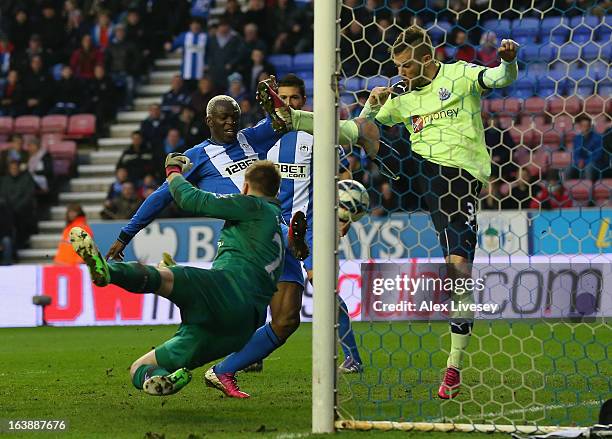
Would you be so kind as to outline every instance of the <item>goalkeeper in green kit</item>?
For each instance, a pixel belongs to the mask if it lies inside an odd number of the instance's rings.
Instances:
[[[72,228],[70,237],[73,247],[88,266],[93,283],[98,286],[117,285],[132,293],[153,292],[170,300],[180,309],[182,322],[175,336],[135,361],[130,368],[133,385],[151,395],[161,396],[175,393],[191,381],[191,370],[241,349],[258,327],[273,294],[282,271],[285,247],[283,240],[281,208],[276,198],[282,177],[273,162],[260,161],[250,166],[245,173],[245,182],[241,194],[218,195],[197,189],[184,179],[181,174],[191,168],[189,157],[174,152],[166,158],[166,173],[172,196],[179,207],[194,214],[226,220],[219,239],[218,251],[211,270],[184,266],[149,266],[138,263],[106,262],[90,236],[82,228]],[[206,376],[205,381],[208,386],[225,387],[233,383],[217,382],[220,378]]]
[[[339,140],[343,144],[353,145],[372,130],[371,124],[387,126],[404,125],[410,134],[412,156],[404,168],[413,172],[411,187],[430,213],[446,261],[448,277],[460,282],[470,278],[477,240],[477,223],[476,218],[479,195],[483,184],[487,184],[491,171],[491,161],[484,137],[484,130],[481,115],[481,96],[487,89],[506,87],[516,79],[518,74],[517,59],[518,44],[511,40],[502,40],[498,53],[502,61],[498,67],[489,68],[461,61],[447,64],[436,61],[431,41],[425,30],[417,26],[412,26],[402,32],[390,49],[392,59],[402,80],[392,87],[378,87],[373,89],[366,105],[358,118],[340,122]],[[437,395],[443,399],[455,398],[459,393],[461,384],[460,369],[473,327],[474,314],[469,312],[455,312],[450,315],[451,346],[444,376]],[[313,132],[313,113],[284,107],[268,83],[262,81],[258,88],[258,97],[278,129]],[[473,303],[472,292],[462,294],[452,292],[450,300]],[[377,143],[362,145],[371,156],[378,152]]]

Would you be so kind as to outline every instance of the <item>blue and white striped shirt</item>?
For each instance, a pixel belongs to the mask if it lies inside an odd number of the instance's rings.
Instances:
[[[183,59],[181,72],[183,80],[194,80],[201,79],[204,75],[206,56],[206,50],[208,38],[206,32],[194,33],[189,31],[181,34],[175,39],[172,45],[172,51],[181,46],[183,50]]]

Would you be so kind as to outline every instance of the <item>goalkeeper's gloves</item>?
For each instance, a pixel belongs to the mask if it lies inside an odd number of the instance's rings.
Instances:
[[[165,169],[166,177],[170,176],[173,173],[178,173],[183,174],[189,171],[193,166],[190,159],[185,155],[181,153],[175,152],[167,155],[165,162]]]
[[[274,76],[272,76],[268,79],[260,82],[257,87],[256,98],[257,101],[271,118],[274,130],[280,133],[285,133],[292,130],[292,125],[291,110],[280,98],[277,93],[277,84]]]

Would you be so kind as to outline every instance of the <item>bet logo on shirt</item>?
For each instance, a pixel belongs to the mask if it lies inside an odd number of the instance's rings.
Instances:
[[[438,93],[439,95],[439,99],[442,101],[444,101],[450,98],[451,94],[452,93],[448,90],[444,88],[440,88]]]

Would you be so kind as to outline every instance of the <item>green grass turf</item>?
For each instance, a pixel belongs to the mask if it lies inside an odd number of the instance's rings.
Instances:
[[[202,381],[203,368],[195,371],[193,382],[177,395],[160,399],[148,396],[132,388],[127,370],[132,361],[173,334],[174,326],[0,329],[0,419],[66,419],[69,423],[69,431],[58,433],[11,433],[5,437],[80,438],[145,438],[148,432],[163,434],[166,439],[183,438],[295,438],[310,437],[310,412],[311,325],[304,324],[290,340],[267,360],[263,374],[240,374],[241,387],[254,396],[248,400],[223,399],[218,392],[204,387]],[[345,400],[352,394],[353,398],[340,404],[342,408],[363,419],[406,419],[420,410],[425,417],[436,416],[450,404],[428,399],[421,403],[412,400],[437,388],[439,365],[444,356],[438,349],[446,343],[444,326],[435,324],[430,328],[397,324],[355,325],[363,345],[369,367],[362,377],[353,376],[341,380],[340,399]],[[550,343],[551,358],[548,365],[569,367],[563,356],[572,355],[582,359],[587,369],[594,359],[609,358],[605,344],[587,342],[600,330],[577,330],[567,325],[553,328],[547,325],[522,341],[525,348],[540,349],[537,339],[553,340],[548,330],[554,329],[556,338],[568,337],[567,343],[557,345]],[[587,384],[601,386],[600,393],[610,392],[610,365],[600,361],[600,371],[590,369],[586,376],[563,369],[557,372],[542,370],[540,376],[551,376],[552,383],[564,382],[576,388]],[[339,438],[400,437],[423,437],[423,433],[387,432],[340,432]],[[424,436],[428,438],[485,438],[480,434],[450,434],[437,433]],[[503,356],[499,361],[487,368],[480,366],[487,379],[501,380],[501,371],[494,375],[493,366],[504,366]],[[474,395],[484,398],[472,367],[466,371],[466,380],[479,390]],[[510,357],[517,367],[531,360],[524,355]],[[496,341],[485,337],[481,340],[483,348],[494,349]],[[521,333],[512,337],[499,329],[497,335],[514,341],[524,338]],[[418,367],[428,365],[432,360],[437,370],[426,367],[419,374]],[[592,358],[586,361],[578,352],[589,352]],[[565,395],[544,389],[544,395]],[[480,362],[481,355],[475,354],[471,360]],[[586,400],[594,396],[592,391],[583,395]],[[596,407],[588,407],[589,414],[597,412]],[[415,332],[422,331],[421,340],[414,336]],[[389,394],[397,399],[393,402],[387,401]],[[567,394],[577,397],[574,389]]]

